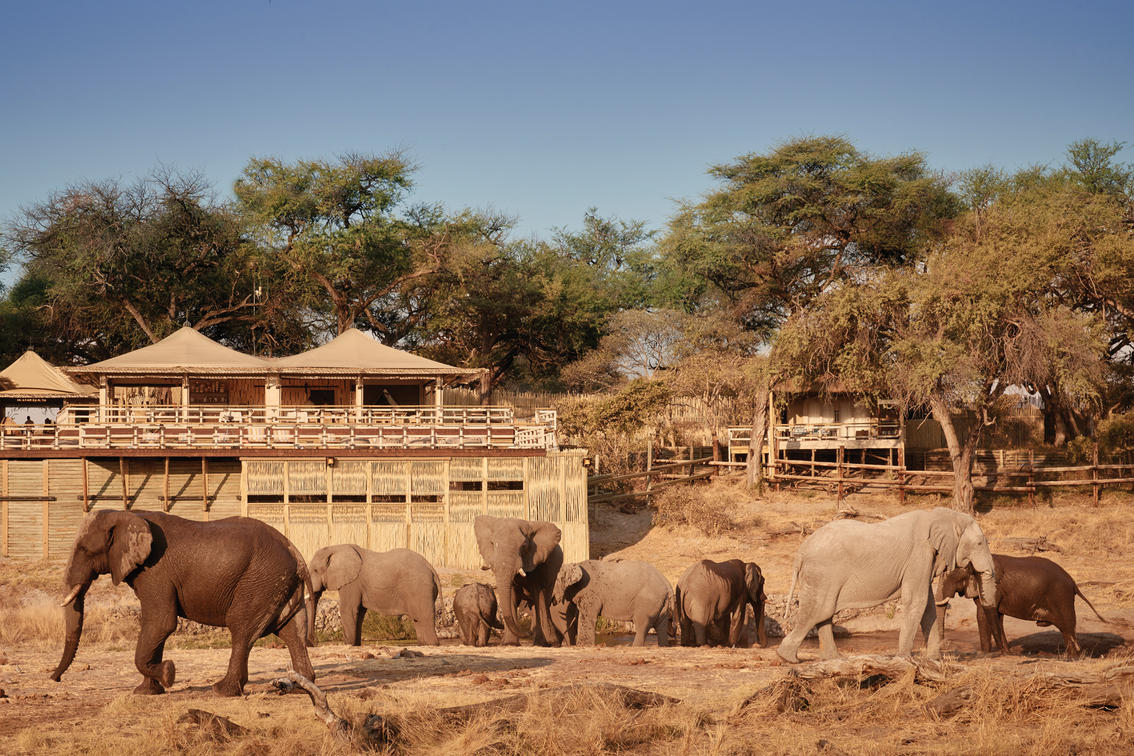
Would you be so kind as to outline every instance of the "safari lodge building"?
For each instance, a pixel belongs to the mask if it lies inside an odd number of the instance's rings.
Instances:
[[[376,550],[410,547],[439,567],[474,568],[481,564],[471,523],[480,514],[553,521],[562,529],[564,553],[569,562],[588,558],[586,479],[581,450],[558,450],[555,411],[547,409],[521,421],[510,407],[445,405],[445,388],[478,379],[480,371],[450,366],[385,346],[353,328],[323,346],[287,358],[263,358],[233,350],[185,327],[160,342],[96,364],[59,370],[30,352],[0,374],[0,537],[4,557],[32,559],[65,557],[85,512],[97,507],[163,511],[201,521],[242,514],[266,521],[287,535],[308,558],[320,546],[349,542]]]

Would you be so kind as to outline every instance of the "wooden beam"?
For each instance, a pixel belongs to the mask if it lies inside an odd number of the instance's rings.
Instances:
[[[44,459],[42,465],[42,492],[44,499],[42,503],[42,554],[45,559],[49,557],[49,516],[50,512],[49,508],[50,504],[49,495],[49,460]]]
[[[9,504],[7,500],[9,484],[8,480],[9,474],[9,463],[7,459],[3,459],[0,471],[2,478],[0,482],[0,491],[3,494],[4,500],[0,502],[0,556],[9,557]]]
[[[165,456],[164,461],[163,495],[163,508],[165,512],[170,512],[172,505],[169,491],[170,479],[170,458]]]
[[[88,459],[84,456],[81,460],[82,480],[82,502],[84,512],[90,512],[89,482],[88,465]]]

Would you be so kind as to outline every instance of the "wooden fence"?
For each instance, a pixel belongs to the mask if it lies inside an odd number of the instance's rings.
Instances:
[[[808,460],[778,459],[769,481],[774,484],[783,481],[806,484],[817,484],[834,490],[840,502],[847,491],[873,488],[896,490],[903,501],[907,492],[926,493],[952,493],[954,474],[951,470],[910,469],[902,465],[847,463],[840,448],[835,462]],[[1016,467],[1004,467],[982,473],[974,470],[974,487],[976,491],[1027,496],[1032,504],[1037,491],[1064,488],[1089,488],[1096,503],[1100,500],[1102,490],[1109,486],[1134,485],[1134,463],[1114,464],[1099,464],[1096,457],[1094,464],[1053,466],[1024,464]]]

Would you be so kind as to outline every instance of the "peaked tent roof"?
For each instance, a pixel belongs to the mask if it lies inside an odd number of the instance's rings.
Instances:
[[[0,373],[0,398],[97,398],[95,389],[75,382],[59,369],[44,360],[33,351],[29,350]]]
[[[353,328],[341,334],[327,344],[293,356],[272,360],[271,364],[282,373],[333,373],[402,375],[436,377],[440,376],[471,377],[479,375],[480,369],[460,368],[431,360],[384,345],[357,329]]]
[[[188,373],[262,375],[271,371],[271,364],[267,360],[231,349],[207,337],[187,325],[157,343],[93,364],[69,369],[73,373],[112,374],[141,374]]]

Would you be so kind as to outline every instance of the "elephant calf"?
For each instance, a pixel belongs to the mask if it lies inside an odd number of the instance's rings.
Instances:
[[[638,561],[609,561],[589,560],[562,566],[554,586],[553,597],[556,607],[563,610],[551,615],[561,621],[577,611],[578,641],[581,645],[594,645],[597,619],[601,615],[609,619],[635,622],[634,646],[643,646],[648,629],[653,628],[657,634],[659,646],[667,646],[673,613],[674,595],[669,582],[653,565]]]
[[[764,578],[760,569],[755,563],[734,559],[723,562],[701,560],[687,569],[678,582],[675,594],[675,612],[683,646],[725,643],[732,648],[741,645],[748,604],[753,608],[759,645],[766,646],[767,640],[764,619],[766,596],[764,592]],[[709,635],[709,629],[715,630],[714,638]]]
[[[408,549],[395,549],[384,552],[374,552],[349,543],[321,548],[310,560],[309,569],[316,607],[323,591],[327,589],[338,591],[344,638],[347,644],[357,646],[361,644],[361,626],[367,610],[387,615],[407,615],[414,624],[418,643],[424,645],[440,645],[435,630],[435,606],[441,596],[441,585],[437,573],[424,557]],[[310,623],[309,642],[314,640],[314,623]]]
[[[491,586],[481,583],[463,585],[454,596],[453,609],[457,622],[462,644],[480,647],[488,645],[491,629],[504,630],[504,627],[497,618],[497,599]]]
[[[1081,650],[1075,635],[1076,620],[1075,597],[1080,596],[1102,622],[1106,622],[1080,590],[1072,577],[1060,566],[1051,560],[1038,556],[1021,557],[993,554],[998,600],[994,606],[982,607],[978,599],[978,587],[975,576],[970,567],[958,568],[942,576],[936,599],[939,606],[945,606],[954,595],[963,595],[976,600],[978,629],[982,653],[990,653],[993,637],[1000,651],[1008,653],[1008,645],[1003,627],[1003,616],[1035,621],[1039,626],[1055,626],[1062,632],[1066,654],[1078,654]],[[938,622],[943,633],[944,612],[940,612]]]

